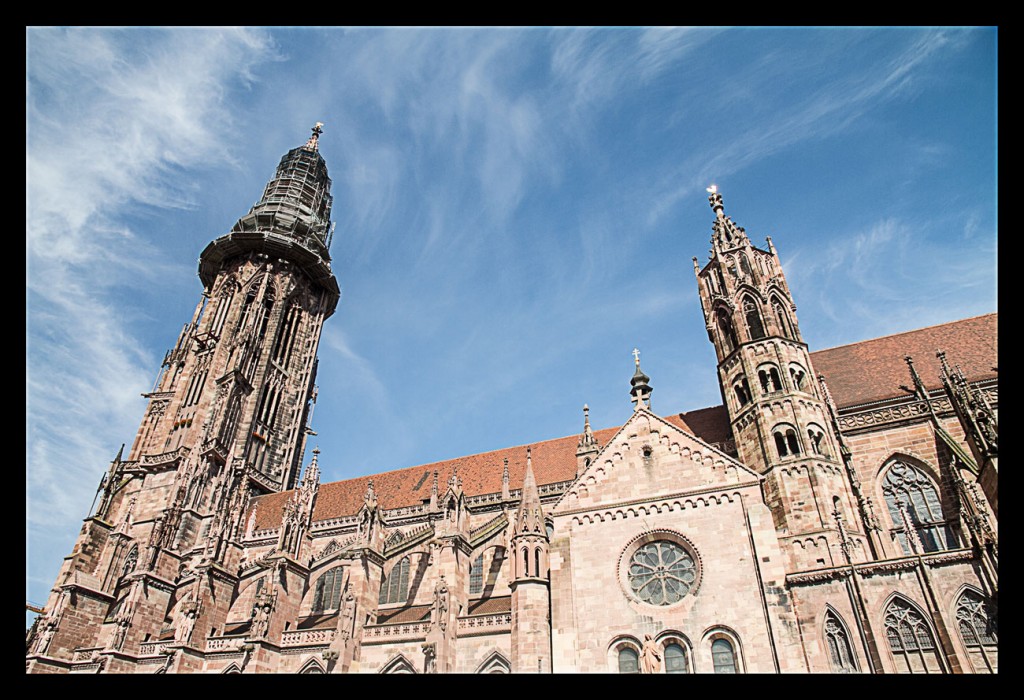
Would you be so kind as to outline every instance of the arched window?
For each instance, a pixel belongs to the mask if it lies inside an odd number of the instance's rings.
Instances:
[[[714,671],[716,674],[723,673],[737,673],[738,671],[736,664],[735,652],[730,641],[724,638],[718,638],[713,641],[711,646]]]
[[[813,453],[824,456],[829,456],[829,451],[827,447],[827,441],[823,430],[818,426],[814,424],[809,424],[808,429],[809,447]]]
[[[480,554],[472,563],[470,571],[470,584],[469,591],[470,595],[476,595],[482,592],[483,586],[483,554]]]
[[[739,406],[743,406],[750,402],[751,400],[749,385],[746,378],[742,377],[735,380],[733,387]]]
[[[921,469],[900,460],[894,460],[883,473],[882,490],[893,524],[893,530],[905,553],[912,554],[915,548],[906,531],[905,521],[909,520],[924,551],[931,552],[954,548],[957,540],[943,512],[938,491],[932,481]]]
[[[344,567],[338,566],[324,573],[317,581],[315,585],[311,612],[315,614],[339,608],[343,582]]]
[[[664,651],[665,673],[688,673],[689,671],[685,650],[679,643],[673,642],[665,646]]]
[[[757,340],[766,336],[757,303],[750,297],[744,297],[742,306],[750,340]]]
[[[409,588],[409,558],[407,555],[393,567],[382,583],[379,598],[379,604],[401,603],[407,601]]]
[[[541,554],[540,549],[538,546],[534,551],[535,562],[534,575],[537,577],[543,577],[543,573],[541,567]]]
[[[795,431],[792,427],[784,425],[776,427],[773,431],[773,435],[778,453],[780,458],[797,455],[801,454]]]
[[[522,576],[529,576],[529,554],[528,550],[524,548],[522,551],[523,559],[523,565]]]
[[[790,373],[794,390],[802,392],[808,393],[808,384],[806,372],[800,365],[792,364],[790,367]]]
[[[856,665],[846,628],[834,612],[828,611],[825,617],[825,636],[829,654],[831,668],[834,673],[849,673],[858,671]]]
[[[886,609],[885,620],[885,628],[889,646],[898,673],[944,673],[932,634],[922,615],[908,602],[896,597]]]
[[[761,366],[758,370],[758,378],[762,389],[762,393],[766,395],[780,391],[783,388],[779,371],[774,365],[767,364]]]
[[[956,617],[959,633],[964,644],[967,648],[971,664],[975,673],[996,673],[998,669],[997,632],[994,616],[990,614],[990,604],[979,594],[968,589],[959,598],[956,609]]]
[[[637,651],[630,647],[624,647],[618,651],[618,667],[619,673],[635,674],[639,674],[639,656]]]
[[[720,338],[725,354],[730,353],[738,344],[734,329],[731,321],[727,312],[724,308],[719,308],[717,315],[717,320]]]

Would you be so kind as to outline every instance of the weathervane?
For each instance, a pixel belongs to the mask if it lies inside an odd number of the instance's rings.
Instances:
[[[306,149],[313,150],[317,150],[319,136],[323,131],[323,123],[318,121],[315,125],[312,130],[313,133],[305,146]]]

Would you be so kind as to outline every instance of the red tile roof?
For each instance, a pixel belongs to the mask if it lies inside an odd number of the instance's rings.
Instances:
[[[960,366],[969,381],[995,378],[997,362],[997,313],[985,315],[823,350],[812,353],[811,358],[815,372],[823,374],[837,407],[852,406],[888,398],[907,396],[899,387],[913,385],[904,356],[912,356],[915,368],[928,389],[942,388],[939,372],[940,365],[935,355],[937,350],[945,350],[948,363]]]
[[[377,624],[391,624],[417,622],[427,619],[430,615],[431,605],[421,605],[393,610],[389,610],[379,613],[377,620]]]
[[[511,611],[511,596],[504,596],[500,597],[472,600],[468,604],[467,615],[480,615],[493,614]]]
[[[811,353],[814,370],[824,375],[837,406],[843,407],[906,394],[898,386],[911,383],[904,356],[910,354],[915,358],[915,366],[928,388],[941,387],[935,350],[944,349],[951,364],[959,364],[970,381],[995,377],[997,325],[995,313]],[[434,470],[438,472],[439,492],[443,495],[449,478],[456,470],[467,496],[500,493],[504,458],[508,458],[511,490],[522,488],[526,465],[526,444],[524,445],[320,485],[314,512],[315,522],[355,514],[362,505],[369,481],[373,480],[378,501],[384,510],[414,505],[429,501]],[[533,470],[539,486],[576,478],[576,451],[579,435],[531,443]],[[725,406],[715,406],[664,417],[666,421],[710,444],[720,443],[733,439]],[[282,508],[291,491],[259,496],[256,529],[279,527]],[[620,428],[615,426],[593,433],[603,447]]]

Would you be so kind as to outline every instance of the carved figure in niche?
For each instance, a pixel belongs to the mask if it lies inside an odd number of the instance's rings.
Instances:
[[[342,638],[346,640],[352,638],[356,604],[355,599],[351,591],[347,591],[343,599],[341,615],[341,625],[340,634]]]
[[[657,673],[661,671],[661,660],[662,658],[659,645],[653,640],[650,634],[646,634],[641,653],[641,667],[643,673]]]
[[[272,598],[266,594],[261,594],[257,596],[253,611],[253,621],[251,627],[250,636],[255,637],[263,637],[267,634],[269,627],[269,619],[272,607]]]
[[[174,639],[177,644],[188,644],[193,633],[198,613],[198,604],[192,599],[190,593],[190,598],[184,602],[179,610]]]
[[[111,649],[120,651],[122,649],[130,623],[128,619],[123,619],[118,621],[114,631],[110,646]]]
[[[434,590],[434,601],[431,613],[431,620],[432,626],[439,625],[442,631],[446,630],[449,607],[449,599],[450,595],[443,574]]]
[[[37,638],[33,653],[41,655],[45,654],[56,631],[57,627],[57,622],[55,618],[51,618],[46,622]]]

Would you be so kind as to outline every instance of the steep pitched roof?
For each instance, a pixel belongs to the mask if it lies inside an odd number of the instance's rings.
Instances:
[[[420,504],[429,499],[434,470],[438,472],[439,487],[442,491],[453,472],[457,472],[467,496],[500,493],[504,458],[508,460],[510,482],[509,487],[513,490],[522,488],[526,469],[526,445],[522,445],[378,474],[322,484],[319,489],[312,520],[321,521],[355,514],[362,505],[369,481],[373,480],[379,505],[386,510]],[[579,435],[573,435],[530,444],[535,478],[539,486],[575,479],[576,474],[576,451]],[[255,498],[257,510],[255,529],[265,529],[279,526],[281,509],[292,492],[286,491]],[[615,427],[593,432],[600,445],[604,445],[619,428]],[[685,431],[692,432],[681,416],[675,415],[665,419]]]
[[[824,375],[838,408],[906,395],[898,386],[911,383],[904,355],[914,356],[917,370],[928,388],[941,388],[935,351],[945,349],[950,364],[959,364],[969,381],[994,378],[997,361],[997,313],[993,313],[810,353],[815,371]],[[521,489],[526,469],[526,444],[347,480],[321,484],[312,516],[316,522],[355,514],[361,506],[371,478],[381,507],[387,509],[417,505],[429,499],[435,469],[441,490],[456,469],[467,497],[501,492],[503,459],[509,460],[510,489]],[[530,444],[537,484],[541,486],[576,478],[576,451],[579,435],[573,435]],[[668,422],[712,445],[730,440],[732,435],[725,406],[715,406],[663,417]],[[257,530],[279,526],[281,510],[291,491],[257,497]],[[593,432],[602,447],[614,436],[619,426]]]
[[[904,356],[911,355],[915,361],[915,367],[928,389],[936,389],[942,386],[939,376],[939,364],[935,356],[936,350],[944,350],[950,363],[959,365],[970,382],[995,378],[997,362],[997,313],[984,315],[810,353],[814,371],[823,374],[837,407],[852,406],[894,397],[908,396],[898,387],[912,383]]]

